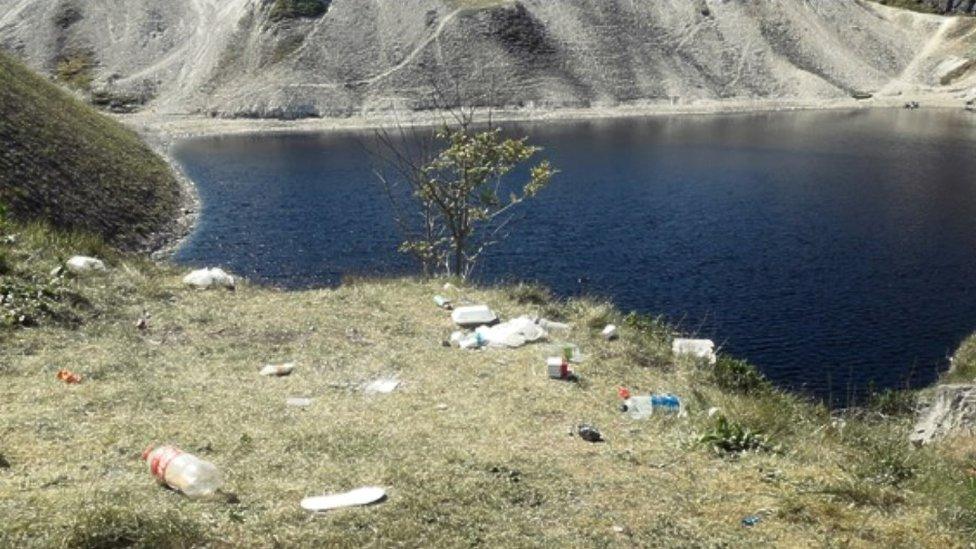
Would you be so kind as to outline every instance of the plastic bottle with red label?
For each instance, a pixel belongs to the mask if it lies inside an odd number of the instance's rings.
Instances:
[[[184,452],[173,446],[159,446],[154,449],[150,446],[143,453],[143,459],[147,462],[151,474],[161,483],[192,498],[204,498],[216,494],[222,486],[222,481],[220,473],[214,465],[195,456]]]

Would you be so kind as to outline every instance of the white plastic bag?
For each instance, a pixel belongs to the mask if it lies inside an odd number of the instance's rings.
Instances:
[[[706,339],[687,339],[677,338],[673,341],[672,348],[672,352],[676,357],[685,356],[690,356],[699,359],[704,359],[710,364],[715,364],[717,360],[714,341]]]
[[[235,278],[217,267],[212,269],[202,269],[193,271],[184,277],[183,284],[200,289],[207,289],[213,287],[222,287],[230,289],[235,289]]]
[[[491,327],[481,326],[476,331],[490,347],[504,347],[515,348],[520,347],[528,343],[546,339],[549,333],[534,322],[531,318],[523,316]]]

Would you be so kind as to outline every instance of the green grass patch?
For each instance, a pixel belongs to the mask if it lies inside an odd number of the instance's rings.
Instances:
[[[13,218],[22,220],[43,219],[60,228],[98,234],[111,244],[134,248],[152,245],[159,240],[158,232],[169,227],[178,212],[180,201],[178,184],[165,161],[157,156],[132,132],[113,120],[100,114],[0,52],[0,150],[0,202],[6,203]],[[83,56],[64,60],[58,69],[59,75],[75,85],[84,86],[89,77],[90,60]]]

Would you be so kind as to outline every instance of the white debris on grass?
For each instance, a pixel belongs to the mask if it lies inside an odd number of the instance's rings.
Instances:
[[[454,323],[461,327],[472,328],[497,322],[498,316],[486,305],[476,305],[474,306],[460,307],[455,309],[452,314],[452,319]]]
[[[76,275],[81,275],[90,274],[96,272],[103,272],[107,270],[105,264],[100,260],[92,257],[82,256],[73,256],[64,264],[68,271]]]
[[[379,487],[363,487],[345,493],[333,494],[304,498],[301,502],[301,507],[306,510],[315,512],[320,511],[324,511],[347,507],[368,505],[382,501],[386,498],[386,493],[384,489]]]
[[[710,364],[715,364],[717,360],[717,356],[715,352],[715,345],[712,340],[704,339],[689,339],[677,338],[673,340],[672,349],[672,353],[677,357],[686,356],[690,356],[697,359],[704,359]]]
[[[543,318],[539,318],[534,322],[542,328],[549,331],[568,331],[572,329],[572,328],[569,324],[553,321]]]
[[[294,370],[297,365],[293,362],[289,363],[274,365],[270,364],[266,365],[260,370],[259,374],[263,376],[276,376],[278,377],[290,375]]]
[[[618,330],[617,326],[613,324],[609,324],[601,331],[601,335],[605,340],[609,341],[614,340],[618,338]]]
[[[312,405],[314,399],[302,397],[291,397],[286,400],[286,405],[296,407],[307,407]]]
[[[400,385],[401,381],[394,376],[382,378],[373,381],[365,385],[363,389],[364,393],[368,395],[377,394],[387,394],[391,393]]]
[[[482,326],[476,329],[476,333],[480,335],[486,345],[493,347],[512,348],[517,348],[529,343],[547,339],[548,335],[547,331],[540,326],[530,317],[524,316],[493,326]]]
[[[196,270],[186,275],[182,280],[185,285],[200,289],[208,289],[214,287],[221,287],[231,289],[235,289],[235,278],[219,268],[204,269]]]

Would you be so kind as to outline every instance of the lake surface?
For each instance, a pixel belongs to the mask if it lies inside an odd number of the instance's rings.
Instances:
[[[594,294],[611,298],[623,309],[663,315],[685,330],[718,340],[729,353],[752,361],[777,383],[843,404],[866,389],[930,384],[947,365],[946,358],[976,325],[976,117],[959,112],[893,110],[635,119],[507,126],[512,132],[530,135],[562,174],[527,208],[507,241],[493,250],[476,274],[481,281],[530,280],[542,282],[563,295]],[[193,265],[222,265],[257,281],[290,288],[335,285],[346,275],[411,273],[414,266],[395,252],[398,240],[387,201],[373,175],[369,133],[221,137],[189,140],[179,144],[175,155],[198,186],[204,204],[199,226],[175,259]]]

